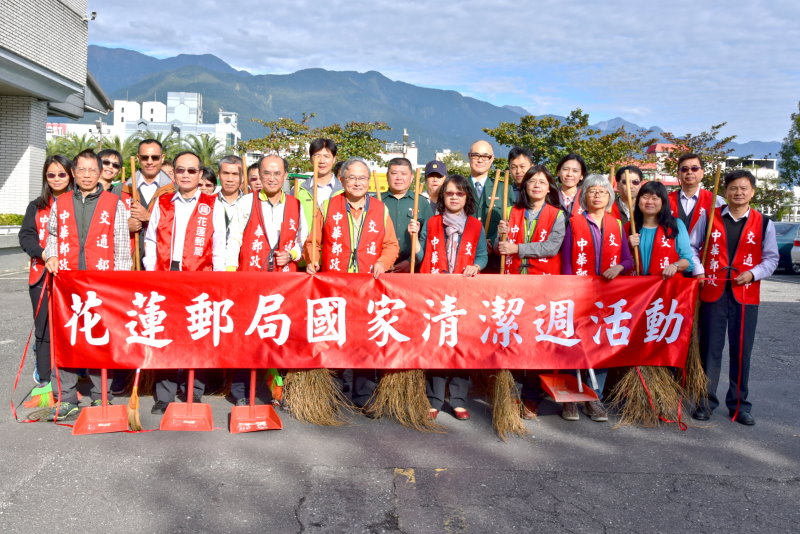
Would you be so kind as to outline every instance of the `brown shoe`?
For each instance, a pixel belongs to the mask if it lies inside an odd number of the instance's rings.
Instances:
[[[604,422],[608,421],[608,415],[607,411],[600,400],[597,400],[584,403],[584,411],[586,415],[590,417],[592,421],[599,422]]]
[[[538,403],[534,401],[528,400],[523,400],[521,404],[521,416],[523,420],[533,420],[537,418],[538,414]]]
[[[579,415],[577,405],[577,403],[573,402],[569,402],[567,403],[563,403],[562,406],[561,417],[566,420],[571,421],[579,421]]]

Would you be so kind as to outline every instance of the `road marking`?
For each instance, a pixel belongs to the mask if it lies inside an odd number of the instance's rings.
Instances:
[[[10,339],[5,339],[7,340],[2,340],[0,341],[0,345],[9,344],[14,342],[14,340]]]
[[[404,476],[406,477],[408,483],[415,483],[416,481],[415,476],[415,472],[414,468],[405,469],[399,468],[394,468],[394,474]]]

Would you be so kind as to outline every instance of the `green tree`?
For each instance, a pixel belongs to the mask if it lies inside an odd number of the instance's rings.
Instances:
[[[222,153],[224,149],[224,145],[216,137],[209,134],[203,134],[197,135],[189,134],[182,140],[186,149],[192,151],[199,157],[203,165],[209,167],[213,166],[222,157]]]
[[[572,111],[563,121],[557,117],[528,115],[521,117],[519,123],[502,122],[495,128],[484,128],[483,131],[495,139],[500,145],[525,147],[531,151],[535,162],[553,167],[564,156],[573,152],[581,154],[585,161],[590,172],[602,173],[607,172],[610,166],[636,159],[643,158],[646,147],[653,143],[654,139],[649,137],[649,131],[631,133],[626,131],[621,127],[616,131],[602,135],[600,130],[589,128],[589,115],[579,108]]]
[[[705,173],[704,182],[706,186],[712,186],[715,168],[724,169],[727,158],[735,150],[727,145],[737,138],[734,136],[720,137],[720,130],[728,123],[724,122],[711,126],[708,131],[703,131],[696,135],[688,133],[680,137],[666,131],[661,135],[670,143],[676,146],[664,163],[665,172],[673,176],[677,176],[677,161],[683,154],[692,153],[699,155],[703,160]]]
[[[89,149],[97,151],[97,142],[95,138],[88,134],[83,134],[81,137],[74,133],[61,137],[53,138],[47,144],[46,152],[48,156],[52,155],[59,154],[71,159],[84,150]]]
[[[448,174],[459,174],[466,177],[470,176],[470,170],[469,165],[463,153],[459,152],[451,152],[443,156],[442,161],[445,164]]]
[[[770,213],[774,220],[780,221],[791,209],[790,205],[794,199],[792,192],[787,189],[780,178],[760,178],[753,198],[752,203],[759,211]],[[751,172],[756,174],[757,168],[750,168]]]
[[[342,162],[351,157],[360,157],[370,161],[377,162],[381,160],[379,155],[384,149],[384,141],[375,137],[373,132],[391,130],[385,122],[349,122],[343,126],[334,124],[313,130],[313,137],[331,138],[337,145],[337,159]]]
[[[798,113],[791,113],[791,125],[787,136],[783,141],[779,154],[780,162],[779,167],[780,177],[780,181],[790,187],[796,186],[800,186],[800,103],[798,103]]]

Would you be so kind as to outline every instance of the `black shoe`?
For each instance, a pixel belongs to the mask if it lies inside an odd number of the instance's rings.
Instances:
[[[151,410],[151,414],[158,415],[163,415],[165,412],[169,403],[162,401],[156,401]]]
[[[736,422],[743,425],[750,426],[755,425],[755,420],[753,416],[748,412],[739,412],[734,420]]]
[[[701,406],[696,408],[692,414],[692,418],[699,421],[708,421],[711,416],[711,412],[707,407]]]

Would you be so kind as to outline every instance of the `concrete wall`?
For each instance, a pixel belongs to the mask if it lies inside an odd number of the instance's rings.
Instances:
[[[9,213],[24,214],[27,204],[41,192],[41,174],[46,154],[45,127],[47,111],[47,103],[30,97],[0,96],[0,172],[0,213]]]

